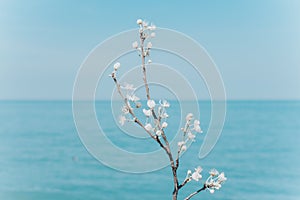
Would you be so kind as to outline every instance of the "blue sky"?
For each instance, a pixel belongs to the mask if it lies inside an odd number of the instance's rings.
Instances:
[[[95,46],[110,36],[135,27],[136,18],[142,18],[154,22],[157,26],[173,29],[187,34],[204,46],[217,65],[222,75],[226,89],[228,99],[300,99],[300,20],[300,1],[269,0],[263,1],[256,0],[246,1],[231,0],[227,1],[144,1],[85,1],[29,1],[5,1],[1,0],[0,8],[0,99],[61,99],[70,100],[72,96],[72,89],[78,68],[84,59]]]

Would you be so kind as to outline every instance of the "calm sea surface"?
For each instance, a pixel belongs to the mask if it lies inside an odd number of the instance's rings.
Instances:
[[[116,171],[102,164],[89,154],[79,139],[73,120],[71,102],[25,101],[1,101],[0,106],[0,199],[7,200],[53,200],[74,200],[119,199],[123,200],[138,199],[171,199],[172,185],[172,179],[169,168],[145,174],[132,174]],[[214,167],[225,172],[228,180],[221,189],[212,195],[208,192],[201,193],[193,199],[252,200],[300,200],[300,101],[228,101],[227,106],[227,114],[224,130],[217,144],[211,153],[203,160],[198,159],[198,151],[204,136],[198,135],[197,141],[189,148],[187,153],[183,155],[179,173],[180,180],[184,179],[186,171],[200,165],[204,168],[203,176],[205,177],[208,170]],[[130,151],[144,152],[144,142],[135,140],[130,136],[120,134],[114,122],[107,117],[111,115],[110,106],[110,102],[96,102],[96,109],[99,122],[106,120],[103,126],[104,130],[113,133],[109,137],[113,143]],[[210,118],[210,102],[200,102],[202,129],[207,129]],[[191,183],[180,192],[179,199],[183,199],[187,195],[199,187],[199,183]],[[172,121],[176,121],[178,105],[174,101],[169,110],[170,116],[173,117],[169,129],[177,128],[176,124],[172,126]],[[156,149],[158,145],[154,144],[148,148]]]

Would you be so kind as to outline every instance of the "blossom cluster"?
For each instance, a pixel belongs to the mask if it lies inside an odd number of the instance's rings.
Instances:
[[[132,47],[138,51],[140,57],[141,56],[146,57],[150,55],[150,50],[152,49],[152,45],[151,41],[148,41],[147,44],[143,44],[146,39],[150,39],[155,37],[156,35],[154,31],[156,30],[156,26],[154,24],[150,24],[144,20],[139,19],[138,18],[137,23],[139,26],[139,31],[141,42],[135,41],[132,43]],[[153,61],[150,59],[148,59],[147,63],[149,64]]]
[[[182,152],[186,150],[187,148],[187,146],[186,146],[188,142],[194,142],[196,137],[196,133],[203,133],[203,132],[200,126],[200,121],[195,119],[193,122],[193,119],[194,117],[192,113],[188,113],[186,116],[185,121],[185,126],[180,130],[183,132],[183,136],[181,141],[178,142],[178,148],[179,148],[178,152]]]
[[[170,107],[170,103],[165,100],[160,100],[157,105],[156,102],[153,100],[148,100],[147,103],[148,109],[143,109],[143,112],[146,118],[146,122],[145,127],[146,130],[153,133],[158,136],[161,136],[163,132],[163,131],[166,127],[167,129],[168,123],[166,122],[169,115],[167,114],[166,109]],[[157,115],[155,114],[159,115],[154,117],[153,114]]]
[[[206,190],[213,194],[215,191],[220,189],[222,185],[227,179],[225,176],[224,172],[219,173],[216,169],[211,169],[209,173],[210,175],[207,179],[204,184]],[[198,182],[202,177],[201,172],[203,171],[202,167],[198,166],[194,171],[193,174],[191,170],[190,170],[187,171],[186,182],[193,180]]]

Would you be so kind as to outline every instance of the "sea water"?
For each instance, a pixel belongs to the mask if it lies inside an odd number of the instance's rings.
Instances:
[[[119,199],[123,200],[140,199],[171,199],[172,187],[172,178],[170,169],[167,167],[154,172],[138,174],[125,173],[112,169],[98,161],[89,153],[79,139],[73,119],[71,102],[65,101],[1,101],[0,106],[0,200],[46,200],[50,199],[61,200],[74,200]],[[196,141],[182,157],[178,172],[180,181],[184,179],[188,169],[192,170],[200,164],[203,168],[203,178],[207,177],[209,169],[216,168],[220,171],[224,171],[228,179],[221,189],[212,194],[205,190],[193,199],[252,200],[296,200],[300,199],[300,105],[300,101],[228,101],[227,106],[227,113],[224,128],[221,136],[215,147],[209,155],[203,159],[198,159],[198,153],[210,121],[210,102],[200,102],[201,122],[204,133],[197,135]],[[128,135],[121,133],[114,120],[107,120],[111,116],[110,101],[100,101],[95,103],[99,124],[106,119],[107,121],[102,125],[104,130],[109,133],[108,138],[115,144],[130,151],[145,152],[145,143]],[[170,118],[167,136],[172,139],[171,133],[178,127],[177,121],[180,116],[177,103],[173,101],[169,110]],[[190,182],[179,192],[179,199],[183,199],[187,195],[201,187],[202,182]],[[157,149],[158,145],[154,142],[148,144],[147,151]]]

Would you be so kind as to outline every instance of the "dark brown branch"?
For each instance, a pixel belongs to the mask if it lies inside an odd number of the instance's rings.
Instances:
[[[190,178],[186,178],[183,183],[181,183],[178,187],[178,189],[180,189],[185,185],[191,180]]]

